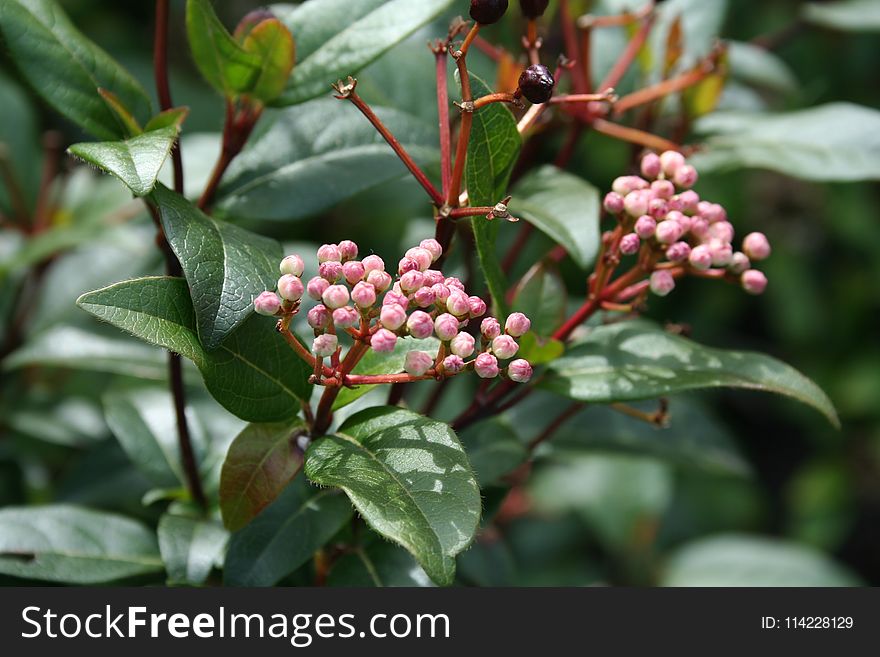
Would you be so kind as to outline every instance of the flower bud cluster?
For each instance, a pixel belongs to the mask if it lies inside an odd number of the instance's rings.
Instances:
[[[304,269],[302,257],[289,255],[281,261],[277,291],[264,291],[254,302],[256,312],[268,316],[290,317],[297,313],[302,299],[308,297],[317,303],[306,312],[306,318],[315,335],[311,351],[319,359],[335,356],[340,346],[338,335],[345,332],[380,353],[393,352],[402,337],[409,336],[418,339],[436,337],[442,344],[437,359],[423,351],[411,350],[405,356],[404,372],[412,376],[449,376],[470,369],[487,379],[503,376],[515,382],[527,382],[533,373],[527,360],[514,358],[520,348],[516,340],[530,330],[530,320],[522,313],[512,313],[502,326],[498,319],[486,315],[488,305],[480,297],[468,294],[462,282],[432,267],[442,255],[442,246],[435,239],[427,239],[407,251],[390,273],[380,256],[369,255],[358,261],[358,246],[352,241],[322,245],[317,252],[319,274],[304,284],[301,279]],[[467,330],[471,322],[481,321],[479,334]]]
[[[616,246],[621,256],[639,255],[642,263],[650,263],[652,271],[649,282],[650,290],[661,297],[669,294],[675,287],[674,271],[696,274],[709,272],[738,281],[744,290],[751,294],[762,294],[767,284],[767,278],[752,264],[770,257],[771,247],[765,235],[757,232],[751,233],[742,240],[740,251],[734,249],[735,232],[723,206],[701,198],[692,188],[698,180],[698,172],[678,151],[667,151],[661,154],[647,153],[640,162],[640,175],[618,176],[604,200],[603,206],[607,212],[616,216],[623,232]]]

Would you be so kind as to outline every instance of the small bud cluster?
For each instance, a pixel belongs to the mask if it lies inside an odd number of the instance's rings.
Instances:
[[[751,265],[770,256],[771,248],[765,235],[755,232],[746,236],[739,251],[734,251],[734,229],[721,205],[704,200],[692,188],[698,180],[698,171],[677,151],[667,151],[661,154],[647,153],[640,162],[641,176],[618,176],[604,200],[604,210],[617,217],[623,232],[616,247],[622,256],[639,255],[652,271],[649,282],[650,290],[658,296],[667,296],[675,287],[674,270],[690,273],[705,273],[710,271],[723,277],[737,280],[744,290],[751,294],[762,294],[767,284],[766,276]]]
[[[438,377],[451,376],[472,368],[480,377],[490,379],[500,375],[516,382],[527,382],[532,374],[532,367],[525,359],[513,359],[519,349],[517,339],[530,330],[530,320],[522,313],[512,313],[503,325],[496,318],[486,315],[488,305],[480,297],[468,294],[459,278],[446,276],[432,266],[442,254],[442,246],[435,239],[427,239],[407,251],[398,263],[394,277],[386,269],[385,263],[379,256],[369,255],[358,261],[358,246],[350,241],[322,245],[317,252],[319,275],[302,284],[304,264],[299,255],[289,255],[281,261],[277,292],[265,291],[254,302],[256,313],[289,318],[299,311],[301,300],[306,296],[317,302],[305,315],[315,335],[311,351],[319,359],[339,355],[339,332],[346,332],[376,352],[385,353],[393,351],[401,337],[409,336],[420,340],[434,336],[442,343],[437,359],[423,351],[413,350],[406,353],[404,371],[415,378],[430,375]],[[481,318],[479,338],[466,330],[470,322]]]

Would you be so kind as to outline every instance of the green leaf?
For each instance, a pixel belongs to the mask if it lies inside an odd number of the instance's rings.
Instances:
[[[136,80],[105,52],[79,32],[54,0],[1,0],[0,5],[0,27],[6,45],[24,76],[39,94],[57,111],[96,137],[102,139],[113,139],[127,136],[127,128],[98,92],[100,88],[107,89],[119,99],[134,117],[144,121],[151,115],[151,104],[148,95]]]
[[[875,32],[880,31],[880,6],[875,0],[842,0],[835,2],[812,2],[801,6],[801,15],[804,20],[828,28],[846,31],[861,32]]]
[[[523,143],[515,119],[508,108],[501,103],[492,103],[474,113],[472,130],[468,145],[465,169],[465,177],[470,206],[493,206],[505,197],[509,178]],[[499,228],[507,222],[498,219],[490,221],[483,217],[473,217],[472,223],[478,257],[496,308],[503,314],[507,314],[507,305],[505,297],[507,289],[506,278],[501,268],[496,249],[496,244]],[[472,74],[470,78],[474,98],[493,93],[487,84]]]
[[[299,471],[302,465],[302,453],[296,443],[297,436],[305,431],[305,424],[299,421],[294,423],[262,424],[250,424],[237,436],[230,447],[223,465],[220,484],[220,506],[225,526],[231,531],[237,531],[245,526],[275,500]]]
[[[562,325],[566,318],[567,294],[564,283],[555,265],[539,262],[526,273],[515,288],[512,309],[524,313],[530,318],[532,330],[539,336],[549,336]]]
[[[242,154],[231,165],[218,192],[217,211],[237,218],[268,220],[294,220],[313,215],[378,184],[399,178],[406,173],[405,167],[375,129],[348,104],[334,99],[322,99],[294,108],[267,112]],[[418,118],[395,109],[373,107],[376,113],[421,166],[439,160],[436,127]]]
[[[249,52],[231,36],[216,15],[210,0],[187,0],[186,13],[186,22],[188,38],[193,58],[201,74],[209,84],[226,97],[232,98],[252,88],[260,73],[261,63],[260,57],[255,53]]]
[[[141,134],[123,141],[81,143],[73,145],[67,150],[73,155],[116,177],[129,187],[135,196],[144,196],[150,193],[156,185],[159,173],[175,142],[179,131],[178,127],[172,126]]]
[[[461,441],[481,488],[497,483],[501,477],[507,474],[524,462],[527,456],[526,448],[506,419],[498,417],[478,423],[461,434]]]
[[[309,485],[302,476],[288,486],[275,502],[246,527],[232,535],[224,567],[224,583],[235,586],[272,586],[307,561],[348,522],[352,515],[351,505],[345,497],[330,490],[317,490]]]
[[[158,526],[158,538],[161,554],[168,576],[168,584],[200,585],[205,582],[214,566],[221,558],[228,539],[228,534],[224,529],[214,522],[165,513],[160,519]]]
[[[683,50],[673,71],[678,72],[692,68],[702,58],[709,54],[717,40],[727,14],[728,0],[668,0],[657,8],[657,17],[649,38],[652,60],[655,64],[652,74],[657,80],[663,72],[669,33],[676,20],[680,20]]]
[[[823,587],[858,586],[863,585],[854,574],[815,549],[784,540],[737,534],[725,534],[699,540],[685,545],[670,557],[662,581],[663,586],[696,586],[727,587],[739,586],[762,587]]]
[[[263,291],[275,288],[278,277],[278,263],[282,256],[281,246],[275,240],[257,235],[239,227],[207,216],[186,199],[162,186],[153,193],[159,208],[166,238],[180,261],[189,286],[196,312],[198,331],[202,344],[209,350],[216,348],[253,313],[253,300]]]
[[[149,120],[144,128],[145,133],[171,127],[177,127],[178,131],[189,114],[189,107],[178,107],[165,110],[156,115]]]
[[[98,406],[90,400],[69,396],[60,401],[56,395],[44,401],[31,399],[16,404],[14,408],[3,411],[5,427],[12,432],[46,442],[77,448],[85,448],[103,440],[106,435],[106,428]]]
[[[186,284],[182,279],[165,277],[148,277],[119,283],[83,295],[76,301],[79,306],[99,318],[152,344],[177,352],[193,361],[201,372],[210,393],[230,412],[247,421],[270,422],[290,420],[298,414],[301,400],[309,397],[312,388],[308,383],[309,369],[274,330],[272,320],[254,315],[216,350],[207,351],[202,348],[195,332],[195,319]]]
[[[536,335],[534,331],[530,331],[523,336],[518,340],[520,348],[517,356],[526,360],[533,365],[539,365],[549,363],[561,357],[565,350],[565,346],[563,342],[559,340],[551,338],[541,338]]]
[[[768,169],[805,180],[826,181],[880,180],[880,111],[848,103],[831,103],[808,109],[776,114],[761,114],[742,112],[717,112],[699,120],[694,127],[698,132],[709,135],[705,150],[693,155],[693,164],[702,171],[727,170],[739,168],[755,168]]]
[[[38,126],[39,118],[29,96],[22,87],[7,75],[7,71],[0,71],[0,105],[3,109],[4,120],[0,124],[0,155],[12,170],[22,189],[28,211],[32,212],[34,202],[38,196],[40,179],[40,163],[43,156]],[[8,217],[16,217],[19,213],[14,211],[10,200],[6,182],[0,184],[0,210]]]
[[[330,82],[355,73],[437,16],[451,4],[451,0],[359,0],[356,4],[346,0],[312,0],[299,6],[277,5],[272,7],[274,13],[286,25],[297,40],[299,52],[297,65],[289,79],[286,90],[275,102],[280,105],[291,105],[305,101],[328,92]]]
[[[352,553],[344,555],[334,563],[327,580],[329,586],[366,588],[371,587],[429,587],[434,586],[424,571],[407,551],[386,541],[373,540],[366,547],[358,546]]]
[[[548,373],[538,386],[561,395],[585,402],[608,402],[647,399],[692,389],[726,387],[753,389],[785,395],[811,406],[823,413],[834,426],[839,427],[839,421],[832,403],[817,385],[791,367],[769,356],[757,353],[722,350],[703,346],[684,338],[672,335],[647,322],[633,321],[599,327],[592,330],[584,340],[570,348],[565,356],[550,365]]]
[[[464,550],[474,537],[480,514],[479,490],[464,452],[454,433],[448,425],[399,408],[377,407],[357,413],[342,424],[337,434],[321,438],[312,444],[306,453],[305,472],[311,480],[321,485],[341,487],[359,512],[376,532],[408,549],[435,583],[446,585],[453,583],[455,568],[455,555]]]
[[[598,189],[586,181],[551,165],[545,165],[529,174],[515,187],[510,207],[512,214],[529,222],[565,248],[580,268],[587,269],[592,265],[598,251],[600,236],[600,205]]]
[[[256,79],[247,93],[264,103],[272,101],[280,95],[284,89],[295,62],[295,45],[290,31],[278,19],[267,19],[260,22],[249,31],[242,44],[245,51],[257,55],[261,63]]]
[[[439,347],[439,340],[433,337],[420,340],[407,336],[398,340],[393,351],[389,353],[381,353],[370,349],[354,369],[352,373],[359,375],[374,375],[399,373],[403,371],[406,355],[409,351],[416,350],[425,351],[435,358]],[[364,385],[351,388],[342,388],[333,406],[334,411],[353,402],[377,386],[374,385]]]
[[[93,511],[65,504],[25,508],[9,507],[0,510],[0,573],[22,578],[75,584],[94,585],[162,571],[162,564],[154,534],[138,522],[113,514]]]
[[[731,77],[757,87],[764,88],[786,94],[791,94],[798,90],[798,82],[794,74],[784,61],[768,50],[746,42],[731,41],[727,43]]]

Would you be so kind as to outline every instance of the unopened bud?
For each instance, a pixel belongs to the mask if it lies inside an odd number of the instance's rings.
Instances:
[[[458,319],[454,316],[448,313],[442,313],[434,321],[433,328],[438,338],[442,341],[447,341],[451,340],[458,334],[460,324]]]
[[[365,270],[362,263],[356,260],[350,260],[342,264],[342,274],[349,285],[354,285],[365,277]]]
[[[396,335],[387,329],[381,328],[372,335],[370,339],[370,346],[374,351],[382,353],[388,353],[394,351],[398,339]]]
[[[331,284],[325,279],[321,277],[314,277],[307,283],[307,292],[310,297],[315,300],[321,300],[323,293]]]
[[[634,233],[630,233],[621,237],[620,246],[620,252],[624,255],[632,255],[638,252],[641,244],[641,241],[638,234]]]
[[[720,221],[712,224],[709,227],[708,234],[711,239],[717,239],[729,243],[733,241],[734,235],[734,227],[730,222],[724,221]]]
[[[285,274],[279,278],[277,285],[278,293],[282,299],[293,302],[295,302],[301,299],[305,291],[304,286],[300,278],[292,274]]]
[[[456,289],[463,292],[465,291],[465,287],[461,280],[455,277],[448,277],[444,280],[444,284],[451,289],[449,290]]]
[[[332,356],[336,351],[338,347],[338,339],[336,335],[326,333],[315,337],[313,342],[312,351],[317,357],[322,358]]]
[[[746,254],[741,252],[735,252],[732,257],[730,262],[727,267],[730,272],[734,274],[739,275],[751,268],[751,264],[750,260]]]
[[[766,288],[768,282],[766,277],[760,270],[750,269],[743,272],[741,276],[741,285],[746,292],[753,295],[759,295],[763,293]]]
[[[308,311],[307,316],[307,322],[312,328],[318,330],[327,328],[329,326],[331,319],[331,313],[329,309],[322,304],[318,304]]]
[[[404,293],[411,294],[424,285],[424,274],[416,268],[403,274],[400,279],[400,288]]]
[[[254,309],[256,313],[266,316],[273,316],[277,314],[281,307],[281,300],[276,293],[269,291],[264,291],[254,299]]]
[[[647,213],[649,201],[651,200],[650,192],[646,190],[637,190],[626,195],[624,199],[624,207],[627,213],[633,217],[638,217]]]
[[[343,271],[343,266],[341,262],[337,261],[324,261],[319,266],[319,275],[330,283],[335,283],[342,277]]]
[[[604,197],[603,206],[606,212],[613,215],[620,214],[624,209],[624,197],[615,192],[610,192]]]
[[[443,251],[441,244],[435,239],[429,238],[421,241],[419,246],[424,249],[430,252],[432,256],[432,261],[434,262],[442,255]]]
[[[533,368],[527,360],[523,359],[516,359],[509,364],[507,372],[510,379],[515,382],[520,383],[528,382],[532,376],[533,372]]]
[[[378,271],[385,272],[385,264],[381,257],[374,255],[369,255],[362,260],[365,272]]]
[[[372,270],[366,276],[366,282],[372,285],[379,294],[387,290],[392,285],[392,278],[387,272],[376,270]]]
[[[660,156],[661,169],[667,178],[672,178],[677,170],[681,167],[685,165],[685,159],[683,155],[676,151],[665,151]]]
[[[416,247],[406,250],[405,257],[415,260],[419,265],[419,270],[423,272],[430,267],[434,260],[430,251],[421,247]]]
[[[362,281],[356,284],[352,290],[351,297],[355,304],[361,308],[368,308],[374,305],[377,299],[375,288],[370,284]]]
[[[648,182],[638,176],[620,176],[613,181],[612,186],[613,191],[620,195],[625,196],[633,191],[645,189],[649,186]]]
[[[380,322],[382,326],[393,331],[398,330],[406,322],[407,318],[406,312],[402,307],[397,304],[382,305],[380,313]]]
[[[667,295],[675,288],[675,282],[674,278],[670,272],[666,270],[657,270],[652,273],[650,277],[650,288],[653,293],[662,297]]]
[[[635,223],[634,229],[636,234],[642,239],[649,239],[654,236],[656,230],[657,224],[656,220],[650,216],[644,215],[639,217]]]
[[[406,310],[409,305],[409,301],[406,296],[392,289],[388,291],[383,299],[383,305],[397,305]]]
[[[344,240],[338,244],[338,246],[340,253],[340,259],[343,263],[355,259],[358,254],[358,247],[356,243],[350,240]]]
[[[484,338],[491,341],[493,339],[501,334],[501,326],[497,319],[493,317],[485,317],[481,323],[481,333]]]
[[[765,259],[771,255],[771,247],[769,241],[763,233],[757,232],[752,232],[745,237],[743,241],[743,252],[753,261],[760,261]]]
[[[339,328],[343,329],[350,328],[358,324],[360,320],[360,315],[352,306],[344,306],[334,310],[332,315],[333,323]]]
[[[465,358],[469,357],[475,351],[475,338],[467,332],[460,332],[450,341],[450,351],[455,355]]]
[[[325,305],[332,310],[343,306],[347,304],[349,300],[349,291],[344,285],[331,285],[326,289],[322,295],[322,299]]]
[[[296,276],[302,276],[304,269],[304,263],[300,255],[287,255],[281,262],[279,267],[281,274],[288,274]]]
[[[677,263],[682,262],[688,259],[691,251],[691,247],[687,242],[679,241],[668,247],[666,254],[667,259],[671,262]]]
[[[418,307],[425,308],[432,306],[436,300],[436,295],[431,287],[421,287],[413,294],[413,299]]]
[[[509,335],[500,335],[492,340],[492,351],[497,357],[497,358],[505,360],[511,358],[517,353],[519,346],[514,338]]]
[[[712,264],[712,252],[708,245],[698,245],[692,249],[688,257],[689,262],[692,267],[699,270],[706,270],[710,268]]]
[[[444,283],[445,277],[442,272],[432,269],[428,269],[423,272],[425,276],[425,286],[432,286]]]
[[[414,350],[408,352],[405,357],[405,361],[404,370],[409,374],[413,376],[422,376],[433,367],[434,359],[427,353],[423,351]]]
[[[419,271],[420,267],[419,263],[415,260],[411,258],[404,257],[399,261],[398,266],[398,275],[402,275],[408,272],[413,271]]]
[[[489,379],[497,377],[499,373],[499,367],[496,357],[488,353],[483,353],[476,357],[474,364],[474,368],[478,376],[485,379]]]
[[[692,215],[697,213],[700,200],[699,194],[694,191],[689,189],[680,193],[678,197],[683,209],[682,212]]]
[[[463,317],[469,315],[470,309],[469,299],[462,291],[454,290],[449,296],[446,302],[446,305],[448,312],[457,317]]]
[[[656,240],[662,244],[670,244],[678,240],[682,235],[682,230],[680,224],[673,220],[664,220],[657,224],[656,231]]]
[[[340,248],[334,244],[324,244],[318,249],[317,254],[318,262],[322,263],[330,261],[334,261],[341,262],[342,258]]]
[[[731,261],[733,254],[732,248],[729,242],[724,241],[717,239],[710,239],[708,246],[712,255],[712,266],[717,267],[726,267]]]
[[[531,326],[531,323],[528,317],[524,313],[516,312],[507,317],[505,328],[506,333],[514,337],[519,337],[528,332]]]
[[[668,180],[662,179],[660,180],[656,180],[651,183],[651,190],[655,198],[666,200],[672,198],[675,194],[675,187],[673,183]]]
[[[655,179],[660,173],[662,168],[660,159],[658,155],[652,152],[649,152],[644,155],[641,160],[640,167],[641,172],[644,177],[650,179]]]
[[[465,363],[461,357],[454,355],[450,355],[445,358],[442,363],[442,367],[443,371],[449,374],[457,374],[465,367]]]
[[[690,189],[697,182],[698,174],[696,170],[693,166],[686,164],[682,166],[678,167],[673,175],[673,181],[679,188]]]
[[[429,314],[423,311],[415,310],[408,318],[406,324],[409,334],[418,339],[425,339],[432,335],[434,328],[434,322]]]
[[[487,305],[479,296],[471,296],[468,298],[469,310],[469,318],[475,318],[483,316],[487,310]]]

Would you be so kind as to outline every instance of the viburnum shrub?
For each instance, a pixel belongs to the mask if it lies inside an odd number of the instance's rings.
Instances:
[[[171,582],[202,584],[218,564],[227,584],[340,583],[452,584],[476,536],[491,543],[502,527],[529,513],[530,475],[565,424],[601,447],[607,437],[582,414],[589,405],[658,428],[677,422],[666,397],[683,391],[726,386],[772,391],[805,402],[837,421],[828,397],[803,375],[768,355],[700,346],[683,326],[656,324],[676,307],[661,298],[686,285],[706,295],[722,294],[698,279],[717,279],[759,296],[769,284],[759,267],[772,254],[768,238],[754,226],[747,202],[729,214],[699,182],[701,170],[727,142],[699,142],[693,124],[716,107],[730,70],[728,48],[718,41],[693,51],[678,3],[643,2],[629,12],[576,16],[571,2],[472,0],[309,1],[250,12],[229,32],[208,0],[187,0],[185,24],[192,61],[223,103],[223,129],[211,158],[180,134],[189,109],[174,105],[168,77],[169,1],[156,1],[154,68],[158,109],[137,81],[73,27],[54,0],[0,1],[3,41],[23,76],[48,104],[96,140],[71,145],[68,153],[118,178],[148,210],[166,273],[133,277],[81,295],[76,304],[94,317],[167,351],[170,396],[154,422],[143,409],[158,392],[111,390],[106,402],[107,423],[154,485],[143,503],[163,506],[158,528],[162,562],[139,557],[110,570],[41,569],[40,561],[16,562],[14,575],[94,583],[165,570]],[[438,37],[415,51],[434,74],[411,79],[380,77],[381,69],[366,66],[427,23]],[[568,170],[572,161],[606,157],[584,138],[593,132],[617,143],[619,168],[607,193]],[[380,222],[415,188],[425,217],[407,226],[399,252],[380,236]],[[401,110],[376,104],[386,93],[388,99],[418,95],[418,111],[430,113],[431,129],[421,130]],[[349,200],[314,239],[291,228],[293,220],[316,215]],[[97,523],[85,510],[68,513],[49,507],[50,523]],[[393,193],[374,207],[356,195],[382,183]],[[21,227],[24,238],[38,240],[46,214]],[[610,32],[627,37],[615,49],[597,47]],[[435,19],[447,10],[460,14],[446,31]],[[21,333],[11,333],[4,356],[22,347]],[[655,434],[644,451],[657,455],[665,434]],[[205,390],[221,407],[204,415]],[[277,237],[329,242],[279,244]],[[640,479],[620,471],[609,482]],[[216,420],[227,415],[227,441]],[[141,447],[148,434],[161,448]],[[160,463],[171,452],[181,463]],[[108,353],[92,355],[95,368]]]

